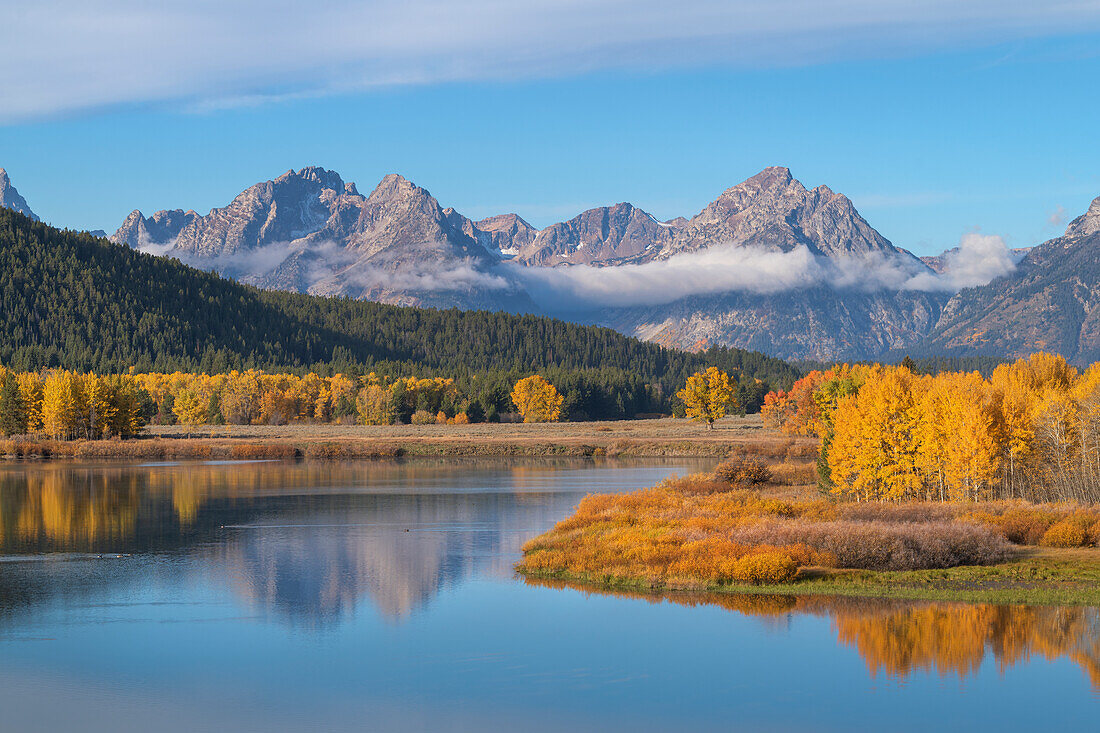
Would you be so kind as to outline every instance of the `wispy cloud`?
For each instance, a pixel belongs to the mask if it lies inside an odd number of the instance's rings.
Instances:
[[[1066,210],[1063,206],[1059,205],[1055,210],[1049,213],[1047,220],[1047,224],[1052,227],[1059,227],[1064,225],[1068,219]]]
[[[1013,271],[1015,263],[1002,237],[971,233],[962,237],[958,247],[946,255],[946,271],[933,274],[909,258],[878,255],[819,258],[802,246],[786,252],[741,246],[714,247],[644,264],[609,267],[584,266],[541,268],[513,267],[514,275],[541,305],[552,310],[668,304],[688,296],[743,292],[764,295],[821,286],[840,289],[951,292],[988,282]]]
[[[840,59],[889,56],[1053,34],[1078,33],[1100,28],[1100,6],[1080,0],[1054,0],[1045,3],[941,0],[693,0],[672,4],[659,0],[374,0],[317,0],[307,3],[279,0],[37,0],[31,3],[6,3],[0,33],[6,72],[0,88],[0,122],[39,118],[116,105],[168,102],[207,108],[358,90],[375,86],[569,75],[608,68],[647,70],[696,65],[788,66]]]

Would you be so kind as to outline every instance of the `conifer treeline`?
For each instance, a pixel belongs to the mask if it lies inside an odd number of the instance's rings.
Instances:
[[[822,440],[819,468],[823,488],[853,499],[924,500],[968,500],[1002,498],[1045,500],[1100,501],[1100,363],[1081,373],[1059,356],[1040,353],[994,369],[988,379],[976,372],[942,372],[934,376],[917,374],[904,366],[842,365],[808,374],[788,391],[767,394],[762,411],[766,422],[792,434],[818,435]]]
[[[260,290],[85,234],[58,230],[0,207],[0,362],[19,372],[61,367],[100,374],[179,371],[212,374],[258,369],[273,372],[361,375],[440,377],[505,385],[505,394],[518,377],[542,372],[568,399],[572,391],[574,412],[594,419],[672,410],[670,396],[695,372],[711,365],[739,377],[747,410],[759,405],[768,388],[787,388],[801,373],[786,362],[753,352],[718,347],[694,354],[645,343],[604,328],[577,325],[550,318],[499,313],[407,308],[360,301]]]

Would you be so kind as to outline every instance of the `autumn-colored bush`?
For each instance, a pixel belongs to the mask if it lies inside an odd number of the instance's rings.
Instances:
[[[230,452],[231,457],[238,460],[249,459],[282,459],[296,457],[300,452],[292,445],[281,443],[248,443],[232,446]]]
[[[416,410],[411,416],[410,422],[415,425],[419,425],[436,424],[436,416],[426,410]]]
[[[770,482],[772,478],[772,472],[765,464],[756,460],[735,457],[718,464],[713,471],[715,478],[729,485],[736,486],[754,486]]]
[[[811,463],[798,463],[784,462],[784,463],[768,467],[772,475],[770,482],[780,486],[797,486],[813,484],[817,481],[817,473],[816,466]]]
[[[958,514],[957,506],[940,502],[871,502],[841,502],[836,505],[838,516],[844,519],[863,521],[902,522],[948,522],[957,518]]]
[[[765,544],[779,546],[802,544],[832,556],[837,567],[877,570],[908,570],[952,567],[960,565],[988,564],[1002,561],[1008,557],[1009,545],[990,529],[971,524],[955,522],[896,523],[846,520],[818,522],[797,520],[793,521],[764,521],[735,530],[729,537],[735,542],[748,545]]]
[[[1099,523],[1091,511],[1083,510],[1078,510],[1055,523],[1045,532],[1040,540],[1039,544],[1050,547],[1080,547],[1095,543],[1093,528]]]
[[[1100,508],[1067,504],[1026,504],[1019,502],[995,502],[982,505],[978,509],[962,512],[959,516],[968,521],[995,527],[1011,542],[1024,545],[1073,546],[1096,544],[1100,538],[1100,530],[1092,530],[1100,521]],[[1074,538],[1084,537],[1074,545],[1050,545],[1042,539],[1058,524],[1067,521],[1076,529],[1060,528],[1052,535],[1051,541],[1067,542]]]
[[[794,579],[798,572],[798,565],[790,553],[780,550],[747,555],[736,562],[731,577],[733,581],[755,585],[783,583]]]

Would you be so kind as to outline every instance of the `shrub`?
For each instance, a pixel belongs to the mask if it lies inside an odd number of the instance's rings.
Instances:
[[[426,410],[416,410],[411,417],[411,423],[417,425],[436,424],[436,416]]]
[[[1088,527],[1071,517],[1055,523],[1044,533],[1039,543],[1043,546],[1067,548],[1084,546],[1088,542],[1089,536]]]
[[[742,583],[749,583],[755,585],[780,583],[789,581],[795,578],[798,572],[798,565],[788,552],[777,550],[746,555],[735,562],[731,576],[732,580]]]
[[[784,546],[802,544],[833,556],[836,567],[876,570],[905,570],[945,568],[961,565],[986,564],[1002,561],[1008,557],[1009,546],[989,528],[954,522],[902,523],[871,522],[847,520],[816,522],[801,520],[776,521],[770,520],[746,526],[733,531],[729,538],[738,544]]]
[[[772,478],[772,472],[767,466],[757,460],[741,458],[731,458],[719,464],[715,468],[713,473],[716,479],[732,486],[753,486],[770,482]]]

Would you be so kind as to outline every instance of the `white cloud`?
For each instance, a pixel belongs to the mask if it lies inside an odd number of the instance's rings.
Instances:
[[[1015,268],[1018,258],[1014,256],[1000,236],[969,233],[961,238],[959,246],[944,255],[945,270],[941,274],[924,273],[913,278],[905,285],[905,289],[956,291],[965,288],[983,285],[997,278],[1011,273]]]
[[[849,58],[889,56],[1100,28],[1100,5],[1082,0],[1053,0],[1043,3],[995,0],[694,0],[678,3],[655,0],[319,0],[307,3],[290,0],[38,0],[29,2],[3,1],[0,41],[5,57],[4,83],[0,84],[0,121],[8,122],[122,104],[172,102],[207,108],[358,90],[383,85],[556,76],[606,69],[646,70],[707,64],[786,66]]]
[[[546,268],[513,266],[513,274],[542,306],[554,310],[667,304],[688,296],[743,292],[764,295],[824,285],[836,289],[952,292],[984,283],[1013,271],[1015,264],[1002,238],[973,233],[963,236],[957,249],[946,255],[947,270],[933,274],[908,258],[877,255],[857,257],[815,257],[805,246],[782,252],[742,246],[712,247],[702,251],[674,255],[668,259],[637,265],[624,265],[613,267],[569,266]]]

